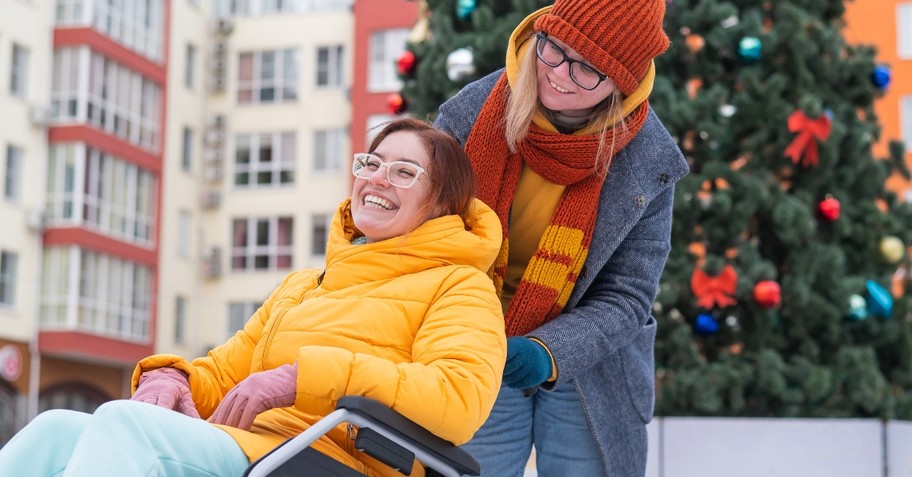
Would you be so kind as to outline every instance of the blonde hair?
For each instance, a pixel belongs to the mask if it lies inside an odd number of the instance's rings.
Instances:
[[[534,45],[531,45],[521,60],[515,83],[510,86],[505,114],[505,135],[508,146],[512,152],[517,152],[517,144],[526,139],[534,114],[538,111],[546,111],[540,103],[538,95],[537,58]],[[596,155],[593,159],[593,167],[599,174],[606,174],[615,155],[616,133],[615,128],[620,128],[621,132],[626,132],[627,126],[622,110],[623,97],[618,88],[599,104],[591,114],[585,128],[596,131],[600,138]]]

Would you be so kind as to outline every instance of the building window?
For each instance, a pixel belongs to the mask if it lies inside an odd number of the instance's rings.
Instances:
[[[17,271],[17,255],[13,253],[5,251],[0,251],[0,305],[12,306],[14,304],[15,292],[15,287]]]
[[[220,17],[231,16],[254,16],[271,14],[339,10],[350,9],[353,0],[217,0],[216,5],[216,16]]]
[[[296,137],[294,132],[283,132],[281,133],[253,134],[245,134],[237,135],[235,139],[235,159],[234,182],[237,187],[247,188],[268,187],[294,183],[294,178],[296,147]]]
[[[194,77],[197,53],[196,55],[196,47],[188,44],[186,47],[185,70],[184,82],[186,87],[193,90],[194,84]]]
[[[297,100],[297,79],[298,75],[297,58],[297,51],[293,49],[241,53],[239,57],[238,80],[238,102],[243,104],[258,103],[289,102]]]
[[[897,4],[897,55],[900,59],[907,60],[912,59],[912,2],[905,2]]]
[[[85,25],[90,23],[89,15],[90,11],[85,8],[86,0],[56,0],[56,6],[55,17],[56,25],[60,26]]]
[[[16,402],[16,392],[11,386],[4,382],[0,382],[0,449],[10,440],[17,430],[17,416],[25,413],[17,413]]]
[[[175,296],[175,311],[174,334],[174,340],[175,344],[184,344],[186,340],[186,332],[187,298],[183,296]]]
[[[370,55],[370,62],[368,66],[368,90],[372,92],[399,91],[402,87],[402,82],[398,76],[396,61],[404,51],[409,33],[409,29],[401,28],[378,31],[371,34],[369,47]]]
[[[66,409],[84,412],[90,414],[96,410],[100,405],[110,399],[98,390],[83,385],[73,384],[63,384],[41,392],[39,398],[38,407],[39,413],[51,409]]]
[[[314,159],[313,172],[318,174],[331,173],[335,173],[341,170],[344,145],[347,139],[347,134],[344,129],[338,128],[337,129],[321,130],[314,131]]]
[[[182,134],[182,143],[181,166],[184,171],[190,171],[192,167],[193,137],[194,135],[192,130],[188,127],[184,127]]]
[[[912,151],[912,95],[903,95],[900,99],[900,132],[903,143],[907,152]]]
[[[158,151],[160,138],[161,90],[158,85],[130,69],[85,47],[55,49],[52,79],[51,110],[54,121],[84,122],[154,153]],[[80,91],[79,79],[87,75],[89,92]]]
[[[331,216],[327,214],[313,214],[311,220],[312,225],[311,232],[311,256],[325,256]]]
[[[44,250],[39,319],[43,328],[84,331],[92,334],[145,343],[150,339],[150,314],[152,291],[152,270],[146,266],[109,255],[72,246],[66,247],[49,247]]]
[[[180,258],[188,258],[190,255],[190,248],[192,225],[192,215],[190,211],[183,210],[178,213],[177,242],[177,253]]]
[[[266,270],[286,270],[291,268],[292,260],[292,227],[293,219],[289,217],[272,217],[270,218],[256,218],[234,219],[232,226],[232,270],[241,271]]]
[[[343,77],[343,47],[340,45],[317,48],[316,85],[319,88],[337,87],[342,85]]]
[[[92,23],[96,30],[110,37],[119,43],[139,53],[156,62],[161,62],[163,57],[164,12],[165,0],[124,1],[120,0],[116,1],[91,1],[93,19]]]
[[[28,66],[29,54],[27,49],[17,44],[12,44],[12,52],[10,74],[10,93],[15,96],[25,98],[26,94],[26,87],[28,80]]]
[[[228,314],[227,337],[231,337],[238,331],[243,329],[247,321],[249,320],[262,304],[261,302],[234,302],[228,304]]]
[[[157,179],[153,173],[109,154],[77,144],[60,143],[50,147],[46,184],[45,213],[50,222],[68,225],[84,224],[107,234],[144,245],[150,245],[153,240]]]
[[[18,201],[21,196],[21,187],[22,179],[21,177],[23,165],[23,150],[19,148],[8,144],[6,152],[6,159],[4,181],[4,191],[3,189],[4,198],[10,201]]]

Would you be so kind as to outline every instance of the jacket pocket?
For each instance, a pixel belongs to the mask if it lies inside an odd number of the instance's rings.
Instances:
[[[651,316],[632,343],[620,353],[628,394],[633,406],[637,411],[645,424],[652,420],[655,401],[654,344],[658,322]]]

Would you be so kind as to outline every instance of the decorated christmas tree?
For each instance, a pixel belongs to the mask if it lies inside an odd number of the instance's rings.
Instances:
[[[400,76],[404,81],[402,96],[405,102],[405,110],[418,117],[425,118],[436,113],[438,106],[467,83],[499,68],[503,67],[508,39],[513,30],[529,13],[551,4],[552,0],[419,0],[421,17],[413,29],[405,56],[397,63]]]
[[[761,416],[831,416],[912,418],[912,284],[909,246],[912,242],[912,207],[883,186],[889,174],[909,175],[900,143],[891,141],[888,157],[873,157],[872,146],[882,135],[872,104],[891,83],[889,65],[879,64],[873,47],[847,44],[842,36],[844,4],[835,0],[668,0],[665,26],[673,47],[657,60],[657,78],[650,102],[691,164],[691,174],[677,184],[671,252],[654,309],[660,327],[656,347],[657,414],[664,415]],[[413,67],[400,70],[406,82],[402,93],[413,115],[433,115],[438,105],[465,83],[502,66],[507,36],[523,16],[548,3],[529,0],[457,2],[427,1],[426,27],[409,47]]]

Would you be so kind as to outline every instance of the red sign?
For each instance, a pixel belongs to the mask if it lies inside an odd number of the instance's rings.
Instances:
[[[0,349],[0,377],[1,377],[10,382],[17,380],[21,375],[23,364],[22,356],[17,347],[12,345],[7,345]]]

